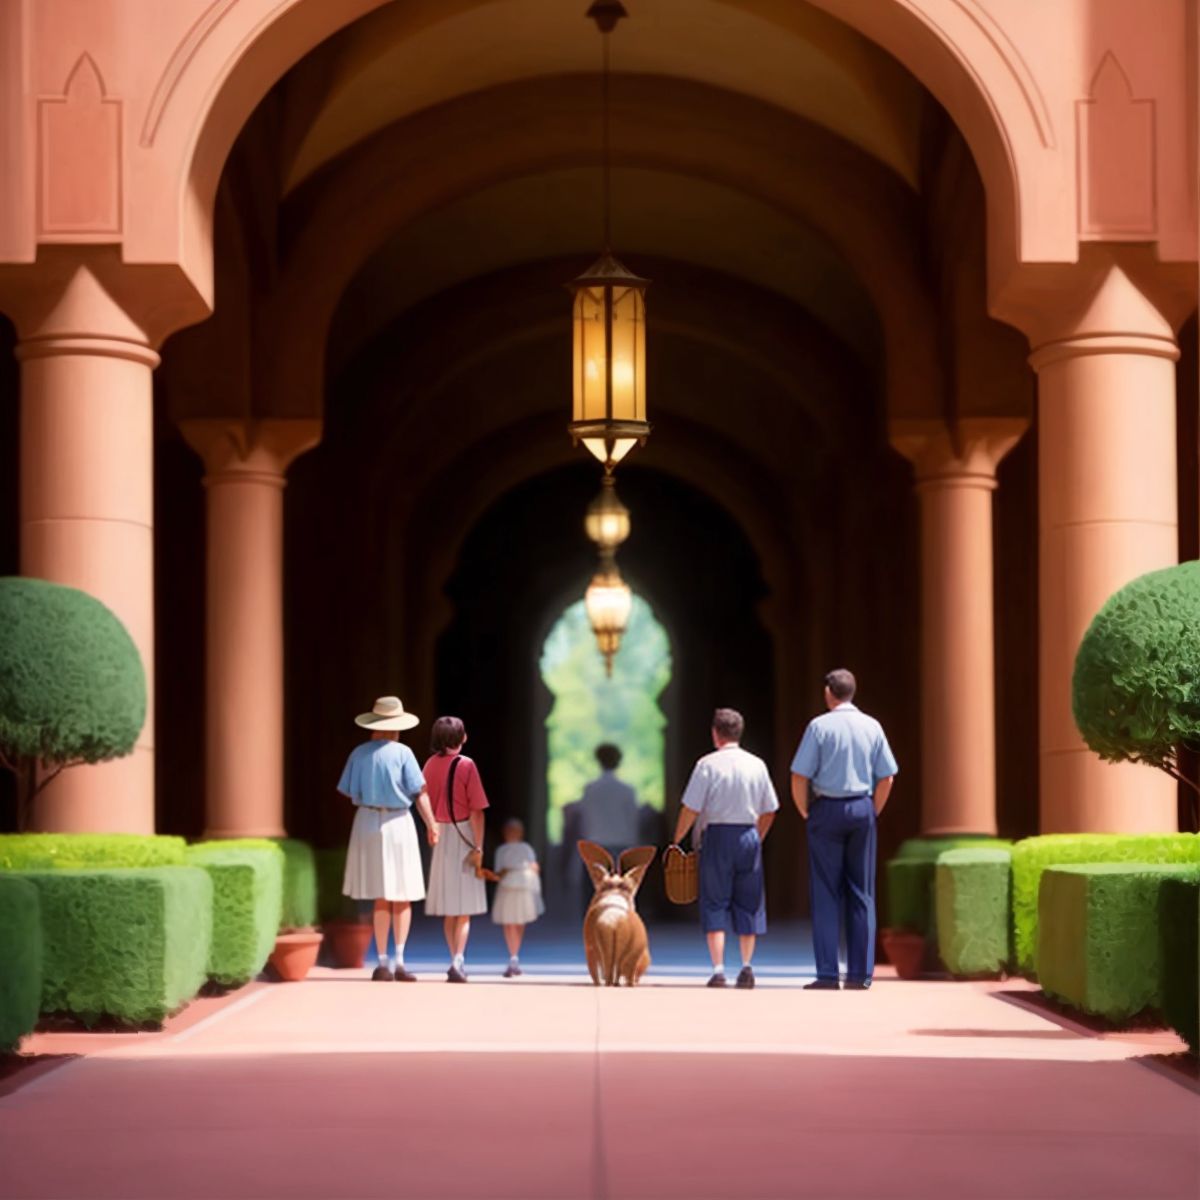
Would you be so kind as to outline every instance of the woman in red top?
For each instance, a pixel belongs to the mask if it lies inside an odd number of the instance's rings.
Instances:
[[[484,880],[476,873],[483,861],[484,811],[489,805],[475,763],[460,752],[467,739],[463,722],[457,717],[439,717],[431,730],[432,755],[425,764],[424,774],[439,835],[434,848],[425,913],[444,917],[444,933],[452,961],[446,978],[452,983],[466,983],[465,953],[470,931],[470,917],[488,911]]]

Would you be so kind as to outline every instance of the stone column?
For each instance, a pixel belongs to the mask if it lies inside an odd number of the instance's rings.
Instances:
[[[313,420],[275,420],[207,419],[182,422],[183,433],[207,467],[206,710],[206,838],[282,836],[284,831],[283,499],[286,470],[292,459],[320,441],[320,422]]]
[[[993,504],[997,465],[1020,438],[1028,422],[1013,418],[966,418],[952,429],[940,421],[897,421],[892,424],[891,443],[914,464],[921,523],[921,654],[922,834],[996,833],[996,765],[993,586]]]
[[[1140,574],[1178,561],[1174,362],[1179,354],[1170,324],[1120,268],[1111,264],[1081,306],[1047,299],[1046,309],[1065,310],[1061,323],[1032,338],[1031,363],[1038,373],[1040,582],[1040,798],[1042,831],[1165,831],[1177,828],[1176,785],[1166,774],[1144,766],[1105,764],[1083,744],[1072,717],[1071,686],[1075,653],[1092,618],[1111,593]]]
[[[39,794],[33,819],[38,830],[153,833],[155,816],[154,789],[153,409],[152,373],[159,360],[146,333],[101,284],[89,268],[81,265],[64,275],[18,322],[20,338],[16,353],[21,365],[20,501],[22,573],[83,589],[106,604],[123,621],[141,655],[147,679],[149,704],[145,726],[132,755],[109,763],[69,768]]]

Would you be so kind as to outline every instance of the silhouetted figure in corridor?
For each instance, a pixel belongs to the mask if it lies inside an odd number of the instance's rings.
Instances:
[[[564,807],[564,846],[572,847],[580,840],[591,841],[602,847],[617,861],[622,851],[639,844],[642,818],[634,788],[619,778],[616,773],[623,758],[620,748],[608,742],[596,747],[595,756],[602,773],[586,785],[581,799]],[[567,857],[568,869],[576,882],[572,890],[577,891],[585,910],[592,897],[592,883],[579,869],[578,860],[572,851]]]

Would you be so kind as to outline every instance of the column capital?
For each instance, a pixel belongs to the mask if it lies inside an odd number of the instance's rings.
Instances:
[[[55,247],[42,247],[35,264],[0,264],[0,306],[16,325],[22,358],[75,353],[135,358],[157,366],[157,348],[174,331],[204,319],[211,311],[178,267],[125,264],[114,247]]]
[[[205,484],[228,482],[260,482],[282,487],[287,469],[294,459],[320,442],[323,424],[319,419],[297,418],[229,418],[193,418],[179,423],[185,439],[203,460],[206,468]]]
[[[1171,323],[1151,298],[1120,265],[1111,262],[1101,274],[1091,276],[1075,295],[1063,297],[1062,303],[1047,306],[1047,315],[1030,330],[1032,350],[1029,361],[1035,370],[1065,358],[1103,354],[1133,354],[1177,360],[1179,352]]]
[[[893,447],[913,464],[918,491],[936,487],[972,487],[990,490],[995,488],[997,465],[1017,443],[1028,427],[1028,421],[1021,417],[967,417],[951,423],[936,419],[896,419],[889,424],[889,439]]]

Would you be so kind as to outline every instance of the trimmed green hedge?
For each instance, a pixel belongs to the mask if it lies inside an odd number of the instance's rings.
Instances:
[[[1046,993],[1088,1013],[1116,1022],[1161,1005],[1160,983],[1161,973],[1159,925],[1160,890],[1165,880],[1173,878],[1200,878],[1200,866],[1149,863],[1091,863],[1047,868],[1041,876],[1038,945],[1039,982]]]
[[[283,893],[280,927],[284,929],[300,928],[315,925],[317,917],[317,870],[313,847],[304,841],[288,838],[241,838],[221,840],[218,844],[228,848],[261,848],[265,846],[275,847],[283,852]]]
[[[1009,841],[984,835],[959,835],[955,836],[906,839],[901,845],[895,857],[886,864],[887,927],[925,933],[932,941],[936,936],[936,915],[933,893],[936,860],[942,852],[962,848],[977,849],[990,847],[1005,848],[1011,845]]]
[[[182,838],[169,836],[124,834],[25,833],[21,834],[0,834],[0,870],[23,871],[39,871],[66,868],[158,867],[184,864],[186,844]]]
[[[33,1030],[39,1014],[42,991],[42,937],[38,889],[31,881],[16,876],[0,874],[0,1054],[16,1050],[21,1037]]]
[[[347,851],[342,847],[315,850],[315,857],[318,891],[318,917],[322,923],[335,920],[355,920],[358,915],[358,903],[342,893]]]
[[[284,838],[275,840],[285,856],[283,902],[281,920],[281,928],[300,928],[315,925],[317,917],[317,882],[315,858],[312,846],[297,839]]]
[[[209,979],[223,986],[239,986],[253,978],[262,970],[275,943],[279,928],[282,905],[283,857],[277,846],[265,841],[259,846],[232,846],[219,840],[188,847],[188,864],[206,869],[211,879],[213,891],[212,941],[207,968]]]
[[[1016,969],[1031,978],[1037,975],[1039,885],[1045,868],[1059,865],[1112,862],[1179,863],[1200,863],[1200,834],[1138,835],[1101,834],[1051,834],[1022,840],[1014,845],[1012,859],[1013,937]]]
[[[987,977],[1004,973],[1010,960],[1010,909],[1011,851],[997,848],[947,850],[937,857],[935,872],[936,919],[938,955],[952,975],[962,977]]]
[[[1193,1055],[1200,1056],[1200,955],[1197,950],[1200,939],[1200,877],[1190,879],[1168,878],[1163,880],[1159,892],[1159,926],[1162,975],[1160,989],[1163,1017],[1187,1042]]]
[[[213,895],[209,875],[198,867],[173,867],[39,872],[22,875],[39,889],[44,953],[42,1012],[70,1014],[90,1025],[107,1015],[134,1024],[158,1023],[194,996],[204,982],[211,943]]]

